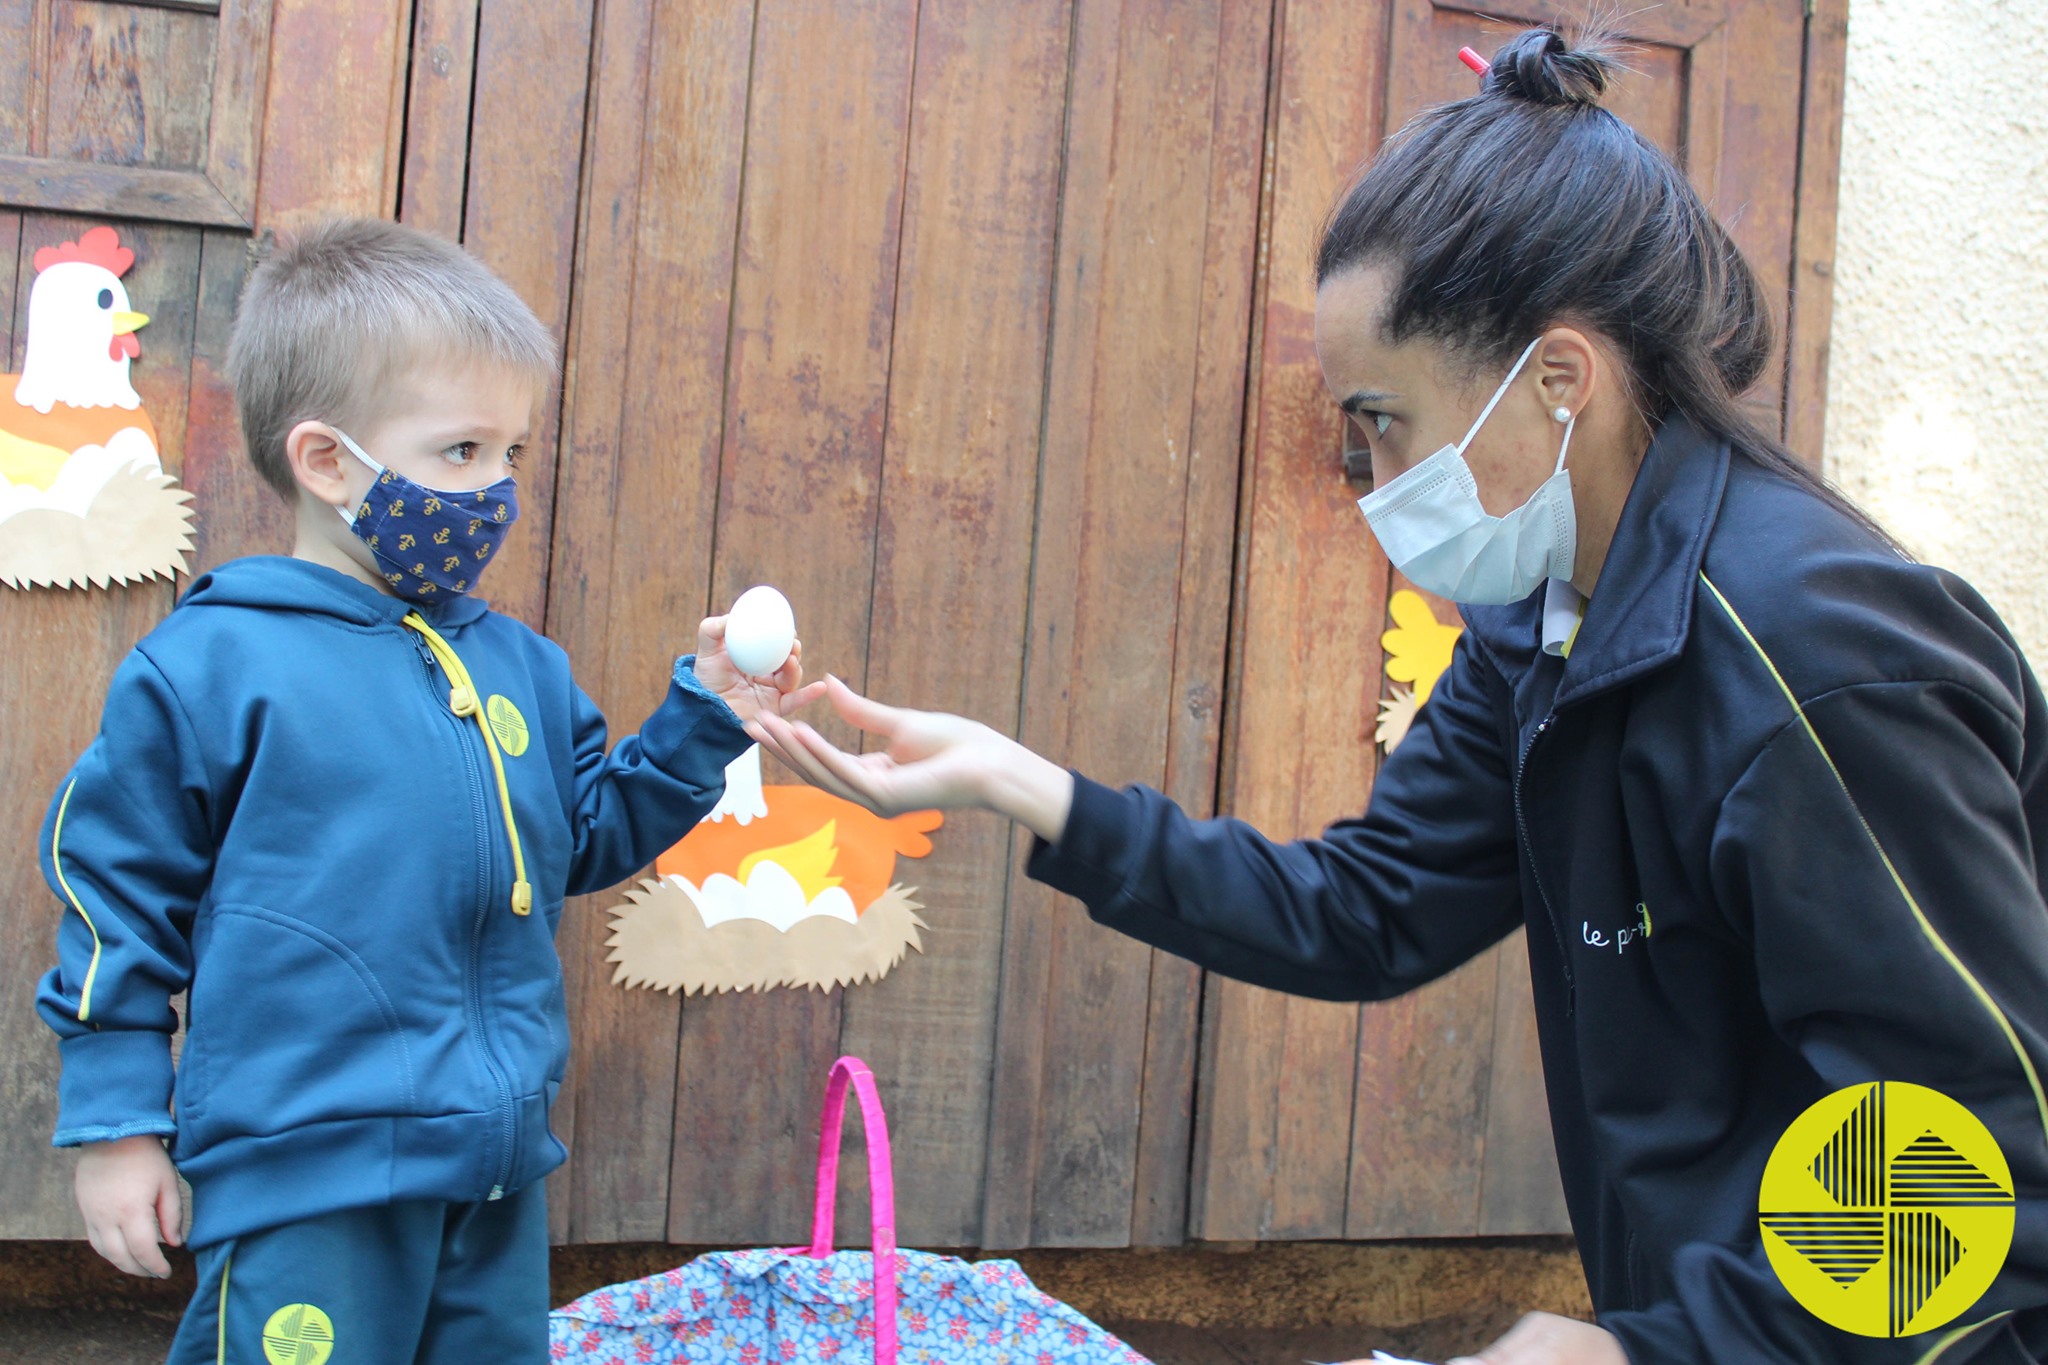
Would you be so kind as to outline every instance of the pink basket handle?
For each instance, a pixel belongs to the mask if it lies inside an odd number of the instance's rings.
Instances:
[[[844,1055],[832,1065],[823,1109],[812,1243],[807,1254],[818,1259],[832,1254],[836,1200],[846,1099],[849,1083],[857,1093],[862,1111],[867,1147],[872,1209],[873,1294],[875,1317],[875,1357],[877,1365],[897,1365],[898,1349],[895,1206],[891,1151],[885,1115],[871,1070],[858,1058]]]

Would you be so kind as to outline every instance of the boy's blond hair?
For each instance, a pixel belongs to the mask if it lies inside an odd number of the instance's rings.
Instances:
[[[248,453],[257,472],[288,501],[297,501],[298,486],[285,452],[285,438],[297,423],[314,418],[341,426],[374,427],[385,411],[384,393],[392,382],[424,361],[439,358],[495,362],[530,374],[543,393],[558,370],[555,339],[522,299],[487,267],[454,243],[380,219],[348,218],[325,223],[279,245],[251,273],[240,302],[226,359]]]

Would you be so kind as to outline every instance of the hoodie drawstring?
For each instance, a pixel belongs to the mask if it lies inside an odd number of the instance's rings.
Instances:
[[[527,880],[522,848],[502,759],[496,737],[485,717],[483,704],[471,676],[455,651],[417,612],[407,612],[402,623],[417,632],[439,662],[451,685],[449,704],[455,715],[473,719],[482,735],[493,769],[512,854],[515,878],[510,906],[516,915],[529,915],[532,907],[532,891]]]

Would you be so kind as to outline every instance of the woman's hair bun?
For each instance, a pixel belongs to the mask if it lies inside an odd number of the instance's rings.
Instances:
[[[1617,65],[1597,41],[1574,47],[1555,29],[1539,28],[1521,32],[1494,56],[1482,87],[1485,93],[1548,106],[1596,107],[1612,82]]]

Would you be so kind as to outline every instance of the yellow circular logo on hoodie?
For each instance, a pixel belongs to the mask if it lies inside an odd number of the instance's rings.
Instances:
[[[280,1308],[268,1319],[263,1332],[263,1352],[270,1365],[325,1365],[332,1353],[335,1341],[333,1326],[327,1314],[313,1304],[297,1303]]]
[[[510,700],[502,695],[493,694],[486,703],[486,718],[502,750],[507,756],[516,757],[524,753],[529,745],[529,728],[522,714]]]
[[[1849,1086],[1817,1101],[1789,1126],[1768,1161],[1760,1189],[1760,1231],[1771,1265],[1791,1295],[1817,1317],[1845,1331],[1868,1337],[1907,1337],[1941,1327],[1970,1309],[1990,1286],[2006,1260],[2016,1223],[2011,1172],[1993,1135],[1966,1107],[1936,1090],[1900,1081]]]

